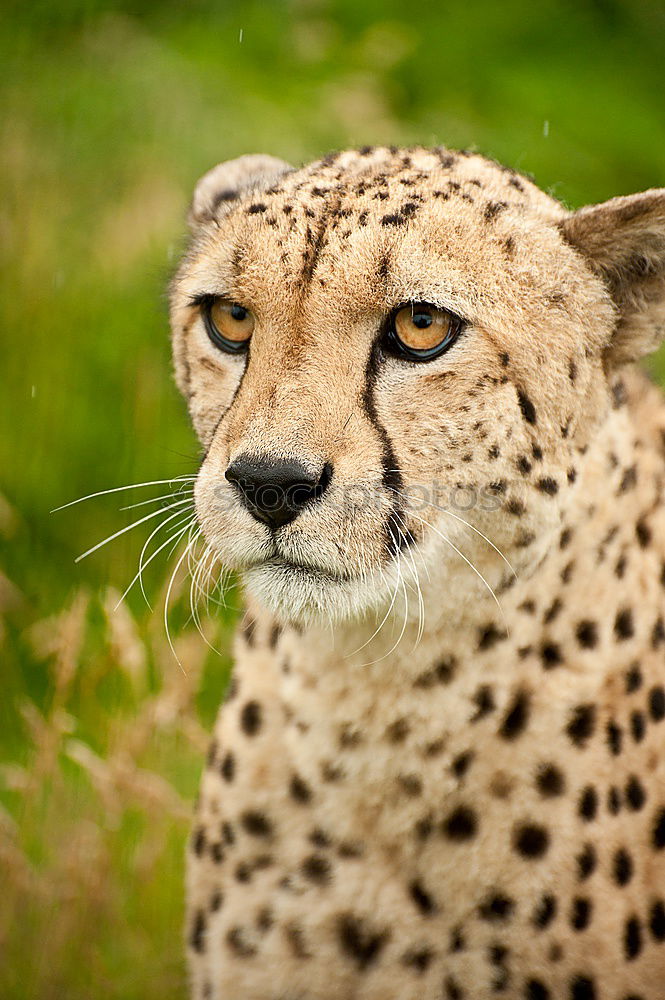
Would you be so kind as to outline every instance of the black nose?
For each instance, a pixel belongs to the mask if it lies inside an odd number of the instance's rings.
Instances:
[[[317,472],[295,459],[286,460],[265,456],[244,454],[237,457],[227,468],[225,476],[238,490],[249,512],[258,520],[275,530],[293,520],[305,505],[317,500],[322,496],[331,479],[332,467],[327,463]]]

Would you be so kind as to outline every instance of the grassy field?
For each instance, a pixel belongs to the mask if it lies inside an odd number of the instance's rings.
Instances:
[[[665,7],[660,0],[579,0],[575,3],[482,0],[448,8],[415,0],[327,0],[110,4],[97,0],[5,4],[0,41],[2,64],[0,299],[4,401],[0,434],[0,650],[2,677],[0,716],[0,994],[3,1000],[152,1000],[185,996],[181,940],[183,847],[208,731],[229,675],[229,641],[239,596],[234,592],[202,622],[209,648],[191,621],[188,583],[179,578],[172,593],[170,625],[182,671],[164,635],[163,606],[170,569],[167,547],[145,572],[149,609],[137,588],[119,605],[154,519],[76,564],[77,555],[155,506],[119,509],[169,491],[169,486],[110,494],[51,515],[48,511],[76,497],[123,484],[193,475],[199,454],[170,375],[165,288],[180,249],[186,203],[197,176],[220,159],[263,150],[296,162],[348,144],[417,142],[477,148],[527,173],[571,206],[665,183],[665,117],[662,100]],[[662,355],[653,371],[665,375]]]

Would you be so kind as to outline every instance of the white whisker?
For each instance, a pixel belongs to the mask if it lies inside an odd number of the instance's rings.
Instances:
[[[183,476],[173,477],[169,479],[158,480],[141,483],[130,484],[100,491],[78,498],[51,510],[51,514],[90,499],[130,489],[141,488],[157,485],[164,485],[179,482],[193,481],[198,477],[194,476]]]
[[[180,517],[182,512],[178,511],[163,522],[151,533],[144,545],[139,558],[139,567],[137,572],[117,603],[116,608],[123,602],[138,579],[141,581],[141,590],[148,607],[152,610],[143,586],[142,572],[169,543],[180,538],[188,529],[190,518],[188,513],[185,517],[183,527],[183,520],[177,527],[176,532],[170,535],[150,556],[147,560],[143,560],[144,554],[151,540],[158,532],[162,530],[167,523],[175,518]]]
[[[193,489],[187,490],[182,490],[178,489],[170,493],[161,495],[150,499],[131,504],[125,505],[119,508],[120,511],[124,511],[139,508],[137,507],[145,506],[156,503],[163,500],[171,500],[182,497],[193,497],[194,494]]]
[[[170,510],[190,502],[189,498],[185,498],[156,511],[153,511],[131,524],[124,527],[93,546],[77,557],[74,561],[77,563],[113,540],[145,522]]]

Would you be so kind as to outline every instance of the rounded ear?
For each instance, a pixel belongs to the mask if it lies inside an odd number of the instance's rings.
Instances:
[[[220,163],[205,174],[197,183],[188,215],[189,223],[193,230],[216,217],[225,203],[230,204],[245,193],[267,188],[285,173],[291,172],[294,168],[284,161],[272,156],[263,154],[251,154]]]
[[[625,197],[618,197],[601,204],[580,209],[559,224],[565,240],[583,254],[608,287],[618,313],[618,322],[607,351],[607,362],[613,367],[632,361],[656,349],[665,337],[665,187]]]

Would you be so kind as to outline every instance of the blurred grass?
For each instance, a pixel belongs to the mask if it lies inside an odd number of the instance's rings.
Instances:
[[[172,627],[187,674],[182,674],[165,640],[161,615],[166,567],[157,559],[145,575],[156,610],[152,616],[135,593],[116,611],[117,597],[133,575],[147,524],[75,566],[73,557],[129,521],[117,508],[145,496],[114,494],[50,516],[49,509],[100,488],[194,473],[199,453],[170,376],[164,289],[181,245],[183,213],[195,178],[220,159],[260,150],[297,162],[349,144],[417,142],[476,148],[524,171],[571,206],[665,183],[665,114],[662,99],[665,6],[656,0],[506,1],[440,5],[392,0],[302,0],[295,2],[112,3],[99,0],[11,1],[5,7],[0,35],[2,69],[0,288],[4,403],[0,428],[0,648],[3,694],[0,704],[0,821],[0,995],[7,1000],[102,997],[147,1000],[185,995],[181,940],[183,844],[209,726],[227,681],[233,610],[216,613],[205,629],[222,654],[212,654],[189,622],[182,582],[176,588]]]

